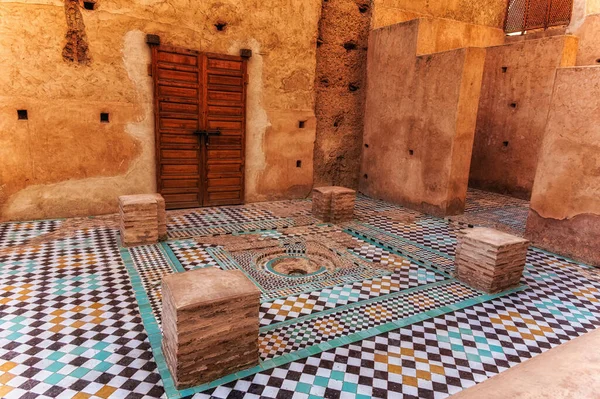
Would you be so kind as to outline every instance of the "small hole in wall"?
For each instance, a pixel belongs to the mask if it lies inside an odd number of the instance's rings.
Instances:
[[[360,13],[366,13],[369,9],[369,5],[367,4],[360,4],[358,7]]]
[[[364,179],[368,179],[368,175],[366,174],[363,175]]]
[[[299,121],[298,123],[298,127],[302,129],[305,128],[306,121]]]
[[[318,37],[316,42],[317,48],[321,46],[323,43],[323,41],[321,37]]]
[[[333,125],[334,127],[338,127],[342,124],[343,120],[343,116],[341,115],[337,115],[335,119]]]
[[[504,147],[508,147],[509,143],[508,141],[503,141],[503,145]]]
[[[598,58],[597,60],[596,58],[596,63],[599,63],[600,65],[600,58]]]
[[[109,113],[101,113],[100,116],[100,122],[105,123],[109,123]]]
[[[330,86],[329,85],[329,80],[326,78],[321,78],[320,81],[320,85],[326,87]]]
[[[369,144],[366,144],[365,142],[364,146],[365,148],[369,148]]]
[[[504,66],[501,68],[503,73],[506,73],[508,68],[509,67]]]
[[[94,10],[96,5],[96,3],[92,1],[85,1],[84,0],[83,5],[86,10]]]
[[[343,43],[343,47],[348,51],[355,50],[357,48],[357,44],[355,42],[351,41]]]
[[[348,90],[352,92],[357,91],[359,89],[359,85],[356,83],[350,83],[348,87]]]
[[[214,25],[217,31],[224,31],[226,29],[227,25],[227,23],[222,22],[218,22],[214,24]]]
[[[301,160],[297,160],[296,162],[296,166],[297,168],[301,168],[302,164],[302,161]]]
[[[411,155],[411,157],[414,153],[415,152],[411,149],[409,149],[409,155]]]
[[[17,110],[18,120],[28,120],[28,111],[26,110]]]
[[[517,103],[513,102],[514,103],[510,103],[509,105],[511,108],[515,108],[517,107]]]

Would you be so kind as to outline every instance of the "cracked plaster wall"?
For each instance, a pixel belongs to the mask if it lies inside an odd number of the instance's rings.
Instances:
[[[163,43],[210,52],[238,54],[240,48],[250,48],[254,53],[248,64],[249,78],[247,105],[246,201],[302,197],[311,191],[313,175],[313,145],[315,137],[314,86],[316,39],[321,3],[315,0],[220,1],[166,0],[98,0],[93,11],[78,7],[84,24],[88,61],[65,60],[63,51],[68,43],[65,4],[72,4],[72,0],[17,0],[0,2],[0,106],[0,220],[20,220],[108,213],[117,211],[117,195],[155,192],[152,80],[147,71],[151,53],[144,39],[147,33],[159,34]],[[28,110],[28,120],[18,120],[16,110]],[[100,123],[100,112],[109,113],[109,123]],[[227,24],[221,32],[216,29],[217,22]],[[299,120],[305,121],[304,128],[299,128]]]

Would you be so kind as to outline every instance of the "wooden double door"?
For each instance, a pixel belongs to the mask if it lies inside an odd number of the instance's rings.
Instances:
[[[245,114],[247,74],[247,60],[241,57],[201,52],[168,46],[152,46],[152,74],[154,82],[157,182],[158,192],[162,194],[169,209],[238,204],[243,203],[244,189]]]

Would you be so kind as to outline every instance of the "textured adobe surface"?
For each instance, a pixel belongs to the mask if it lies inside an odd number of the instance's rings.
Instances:
[[[558,70],[545,136],[539,156],[539,160],[531,200],[531,208],[527,222],[526,235],[534,245],[596,265],[600,267],[600,183],[600,111],[600,67],[575,67]]]
[[[506,0],[451,0],[453,1],[441,0],[436,1],[428,0],[374,0],[373,23],[373,27],[376,28],[410,20],[415,18],[426,17],[442,18],[465,22],[472,24],[489,26],[497,28],[502,27],[506,6]]]
[[[487,48],[485,65],[478,111],[474,146],[469,178],[469,186],[528,199],[533,185],[539,150],[544,135],[557,67],[574,66],[578,40],[572,36],[554,36],[535,40],[525,40],[500,46]]]
[[[321,19],[319,23],[319,44],[317,50],[316,99],[317,132],[314,156],[314,186],[338,185],[356,188],[358,183],[358,176],[363,130],[367,44],[371,19],[371,0],[331,0],[323,2]]]
[[[360,190],[369,196],[397,203],[436,215],[448,215],[461,213],[464,207],[481,80],[485,55],[485,49],[471,48],[461,49],[415,57],[417,53],[420,19],[409,22],[373,30],[370,37],[368,63],[368,73],[364,144],[361,167]]]
[[[315,53],[320,1],[284,2],[269,0],[263,2],[163,0],[130,1],[126,0],[97,1],[94,11],[76,7],[80,14],[65,14],[65,0],[25,1],[0,2],[0,70],[0,156],[2,160],[0,171],[0,220],[41,218],[98,214],[116,212],[118,195],[155,192],[154,159],[154,130],[152,80],[148,73],[150,51],[144,40],[147,33],[159,34],[163,43],[210,52],[237,54],[242,47],[254,50],[248,66],[249,78],[247,108],[246,201],[254,201],[275,198],[303,197],[311,193],[313,174],[313,145],[315,138],[314,97]],[[62,59],[69,29],[87,39],[89,63],[81,63],[82,51],[71,61]],[[28,120],[17,120],[17,110],[28,110]],[[109,123],[100,123],[100,113],[109,113]],[[214,26],[219,22],[227,24],[221,32]],[[299,129],[299,121],[305,121],[304,127]]]

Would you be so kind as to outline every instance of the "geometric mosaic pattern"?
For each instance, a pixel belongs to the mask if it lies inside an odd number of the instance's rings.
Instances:
[[[142,308],[153,317],[159,310],[160,290],[153,289],[162,274],[186,270],[172,262],[175,252],[168,246],[132,247],[129,251],[139,279],[132,278],[119,253],[117,230],[106,227],[81,228],[55,239],[37,240],[62,229],[63,221],[0,223],[0,397],[5,398],[109,398],[165,398],[161,367],[156,363],[149,343],[157,338],[148,336],[138,309]],[[600,276],[597,270],[532,247],[529,251],[523,282],[529,289],[403,325],[329,348],[325,346],[303,358],[287,359],[280,365],[238,378],[202,393],[191,394],[195,398],[244,397],[248,398],[397,397],[442,398],[476,384],[523,361],[600,326]],[[289,327],[293,321],[310,322],[312,329],[335,337],[349,324],[382,323],[393,308],[377,300],[384,296],[406,295],[404,291],[449,284],[456,229],[464,224],[481,224],[514,232],[523,230],[527,204],[521,200],[469,190],[466,214],[450,221],[426,216],[387,203],[358,197],[355,226],[342,226],[356,238],[356,247],[347,249],[355,255],[389,268],[388,274],[263,301],[261,307],[263,345],[269,333]],[[282,228],[294,226],[307,211],[285,213],[291,203],[307,206],[305,201],[168,212],[170,237],[190,237],[195,228],[203,235],[221,231],[239,233],[246,223],[254,232],[275,237]],[[227,264],[213,248],[198,246],[205,251],[198,259],[185,260],[191,268]],[[347,315],[360,307],[361,322],[346,323],[335,310],[343,308]],[[147,303],[137,303],[131,281],[149,294]],[[377,239],[367,242],[366,233]],[[446,274],[431,271],[436,266]],[[277,360],[266,355],[266,362]]]

